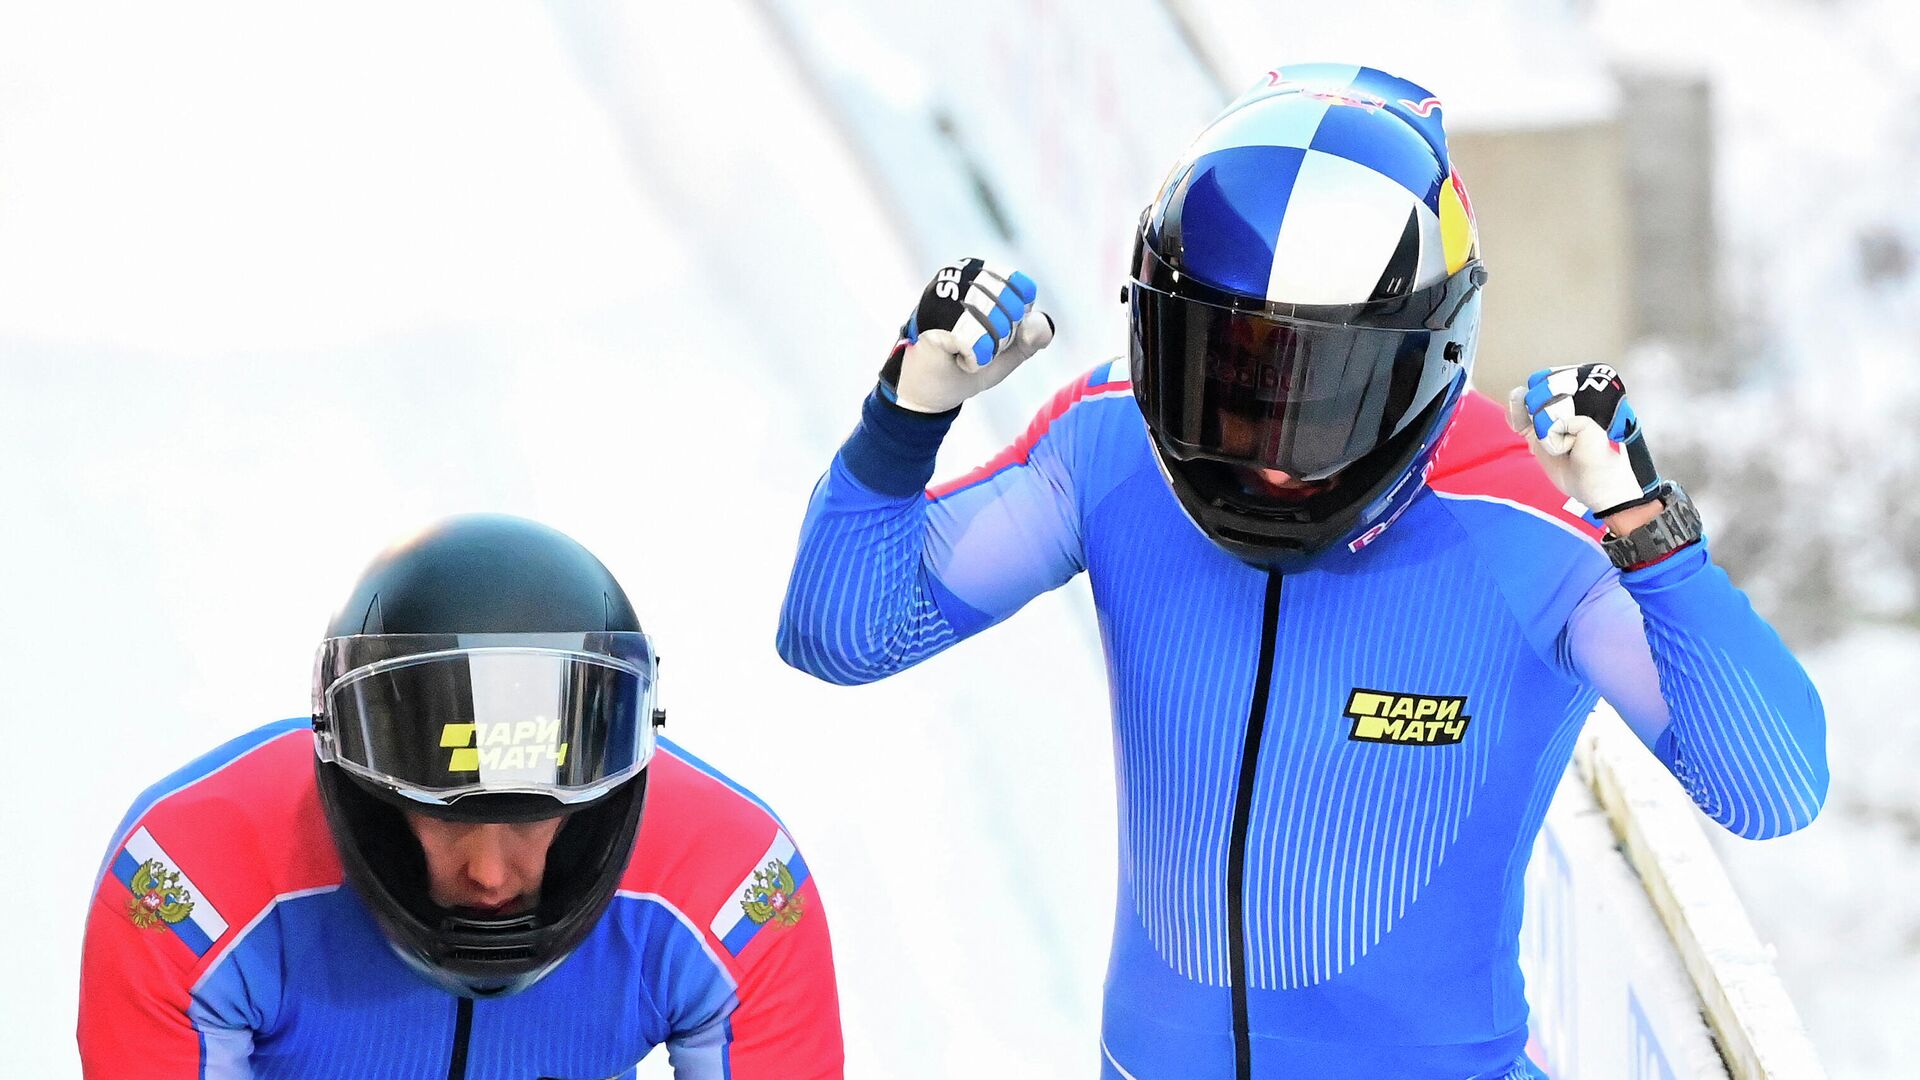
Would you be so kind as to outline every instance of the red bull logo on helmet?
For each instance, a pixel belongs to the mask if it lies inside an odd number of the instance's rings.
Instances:
[[[1336,87],[1318,83],[1311,83],[1287,80],[1280,68],[1268,70],[1266,88],[1276,93],[1300,93],[1319,101],[1334,105],[1361,108],[1371,112],[1385,108],[1387,103],[1384,99],[1368,92],[1351,87]]]

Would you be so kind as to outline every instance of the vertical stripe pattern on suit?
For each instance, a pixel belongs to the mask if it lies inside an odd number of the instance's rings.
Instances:
[[[1118,902],[1103,1021],[1102,1076],[1147,1079],[1194,1075],[1360,1077],[1427,1075],[1532,1080],[1518,942],[1526,858],[1604,672],[1616,704],[1653,702],[1655,748],[1706,809],[1743,835],[1768,835],[1806,823],[1825,794],[1819,702],[1796,663],[1701,551],[1620,576],[1488,399],[1468,398],[1431,478],[1382,535],[1350,559],[1336,552],[1284,577],[1284,600],[1268,592],[1269,574],[1237,560],[1200,533],[1160,475],[1140,411],[1102,371],[1068,385],[1008,450],[957,486],[887,493],[888,471],[932,470],[928,440],[869,415],[836,460],[809,508],[779,639],[788,662],[836,683],[878,678],[1010,616],[1030,598],[1087,570],[1106,655],[1118,777]],[[853,483],[847,461],[877,482]]]
[[[1669,700],[1673,743],[1672,771],[1702,810],[1730,831],[1747,838],[1770,838],[1802,827],[1813,819],[1823,800],[1826,773],[1807,759],[1802,736],[1789,725],[1750,672],[1720,648],[1662,620],[1650,618],[1645,622],[1663,691]],[[1683,665],[1670,661],[1673,656],[1688,658]],[[1732,739],[1719,729],[1732,727]]]
[[[1499,671],[1494,695],[1478,695],[1466,703],[1471,736],[1452,746],[1390,746],[1352,743],[1342,701],[1319,694],[1276,694],[1276,722],[1269,726],[1249,848],[1249,947],[1253,985],[1267,990],[1311,986],[1345,970],[1393,927],[1441,864],[1475,804],[1506,720],[1517,673],[1491,663],[1504,647],[1485,633],[1461,634],[1462,628],[1499,624],[1502,601],[1496,588],[1463,588],[1445,605],[1415,603],[1401,595],[1409,584],[1396,573],[1337,578],[1307,575],[1290,582],[1296,601],[1282,612],[1294,668],[1276,677],[1297,687],[1352,687],[1369,672],[1399,669],[1400,689],[1442,694],[1457,688],[1460,669]],[[1396,612],[1394,635],[1378,632],[1381,611]]]
[[[1165,581],[1182,573],[1180,558],[1163,550],[1161,558],[1112,562],[1094,582],[1109,654],[1121,806],[1120,868],[1149,941],[1175,972],[1210,986],[1227,987],[1226,856],[1245,723],[1254,690],[1266,574],[1239,567],[1227,590],[1167,590]],[[1113,537],[1122,546],[1155,544],[1157,536]],[[1167,652],[1179,649],[1177,670]]]
[[[958,637],[923,583],[924,510],[915,503],[874,507],[845,514],[836,529],[811,531],[801,544],[789,605],[812,613],[807,625],[830,628],[825,637],[790,634],[783,619],[781,647],[784,655],[791,651],[792,661],[828,680],[845,685],[867,682],[905,668],[951,645]],[[853,482],[843,475],[830,475],[821,486]]]

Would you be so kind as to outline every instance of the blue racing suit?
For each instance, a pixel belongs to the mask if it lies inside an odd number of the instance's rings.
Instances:
[[[787,662],[836,684],[882,679],[1008,617],[1033,597],[1087,571],[1099,619],[1111,690],[1121,831],[1118,900],[1103,1019],[1103,1077],[1154,1080],[1179,1077],[1480,1078],[1537,1076],[1523,1054],[1528,1013],[1517,959],[1524,864],[1585,717],[1603,692],[1709,816],[1739,835],[1761,839],[1804,827],[1817,813],[1827,789],[1822,706],[1803,670],[1698,543],[1642,570],[1616,572],[1597,545],[1598,525],[1570,510],[1488,398],[1468,396],[1426,489],[1378,539],[1282,576],[1252,568],[1216,548],[1187,518],[1159,472],[1121,360],[1069,384],[1009,449],[960,481],[923,492],[952,414],[924,417],[874,397],[814,493],[804,524],[777,640]]]
[[[626,871],[609,906],[579,947],[533,987],[507,997],[457,997],[416,974],[396,953],[345,876],[319,803],[311,722],[301,718],[266,726],[213,750],[141,794],[114,836],[89,909],[80,980],[79,1045],[87,1080],[628,1080],[653,1047],[665,1045],[676,1080],[835,1080],[842,1075],[842,1046],[830,940],[816,885],[782,824],[763,803],[703,762],[663,739],[648,767],[645,811]],[[753,913],[742,902],[777,870],[785,886],[777,916]]]

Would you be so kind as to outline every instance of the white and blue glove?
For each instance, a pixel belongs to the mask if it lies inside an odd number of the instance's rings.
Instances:
[[[1609,364],[1592,364],[1533,372],[1525,386],[1513,389],[1508,400],[1509,426],[1525,436],[1534,455],[1561,491],[1602,518],[1656,498],[1662,483],[1619,375]]]
[[[1036,308],[1037,286],[1025,273],[991,266],[974,257],[945,265],[927,285],[880,374],[881,394],[906,409],[929,414],[949,412],[971,397],[1001,382],[1020,364],[1051,342],[1054,330],[1052,318]]]

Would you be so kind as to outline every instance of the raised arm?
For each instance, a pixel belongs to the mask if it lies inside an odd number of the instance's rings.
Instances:
[[[1610,552],[1624,569],[1598,583],[1571,615],[1565,641],[1574,672],[1602,692],[1708,816],[1738,835],[1759,840],[1801,829],[1816,817],[1828,790],[1824,712],[1816,690],[1795,657],[1712,559],[1680,492],[1660,481],[1617,374],[1602,364],[1537,373],[1512,399],[1509,416],[1564,492],[1597,511],[1613,538]]]
[[[786,662],[832,683],[870,682],[903,669],[1010,615],[1035,595],[1068,581],[1082,566],[1077,509],[1067,449],[1072,437],[1062,416],[1089,389],[1081,379],[1050,403],[1026,434],[991,462],[953,484],[927,491],[936,453],[964,398],[992,386],[1051,337],[1051,322],[1033,306],[1036,290],[1023,274],[999,274],[975,259],[944,268],[926,291],[862,409],[861,420],[812,494],[782,612],[777,645]]]

